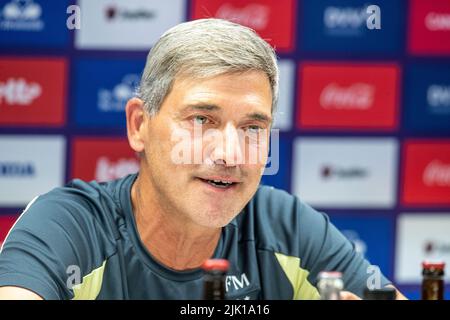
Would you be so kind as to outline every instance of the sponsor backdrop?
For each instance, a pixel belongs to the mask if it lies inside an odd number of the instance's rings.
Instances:
[[[264,176],[262,182],[292,192],[316,208],[329,214],[332,220],[367,258],[378,266],[411,298],[419,298],[421,261],[426,258],[443,258],[447,263],[447,281],[450,276],[450,1],[446,0],[321,0],[177,0],[161,1],[139,0],[0,0],[0,242],[30,199],[74,178],[110,180],[138,170],[138,161],[126,142],[124,105],[132,97],[145,63],[146,54],[164,30],[180,22],[205,17],[221,17],[252,27],[277,50],[281,72],[279,105],[276,122],[279,133],[279,153],[272,150],[271,175]]]

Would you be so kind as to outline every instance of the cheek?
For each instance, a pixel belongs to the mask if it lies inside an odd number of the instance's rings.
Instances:
[[[147,133],[147,137],[145,145],[145,152],[148,164],[153,170],[164,171],[166,172],[169,167],[173,170],[172,162],[170,157],[173,147],[170,132],[167,127],[155,125],[149,129]]]
[[[252,167],[249,171],[250,180],[252,185],[258,185],[262,177],[262,174],[264,171],[265,166],[263,165],[254,165],[256,166],[252,166]]]
[[[252,170],[257,170],[259,173],[261,170],[261,168],[265,167],[266,164],[268,159],[268,147],[266,144],[262,143],[251,143],[245,145],[245,163],[253,167]]]

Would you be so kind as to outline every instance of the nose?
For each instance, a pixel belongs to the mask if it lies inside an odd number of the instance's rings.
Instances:
[[[232,123],[227,123],[223,130],[219,130],[219,134],[215,135],[214,141],[212,145],[212,150],[209,157],[213,164],[220,164],[229,167],[238,166],[236,165],[242,164],[243,154],[241,147],[238,131]]]

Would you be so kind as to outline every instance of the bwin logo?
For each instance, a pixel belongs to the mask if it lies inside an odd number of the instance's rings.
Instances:
[[[230,275],[231,276],[226,276],[225,285],[226,292],[228,292],[231,285],[234,290],[238,290],[248,286],[250,285],[250,283],[245,273],[242,273],[239,280],[238,276]]]

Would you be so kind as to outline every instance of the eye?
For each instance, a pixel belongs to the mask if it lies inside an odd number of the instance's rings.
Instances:
[[[193,117],[193,120],[195,124],[199,124],[201,125],[206,124],[208,120],[207,117],[199,115]]]
[[[259,126],[255,125],[251,125],[247,127],[247,130],[252,133],[259,133],[262,128]]]

